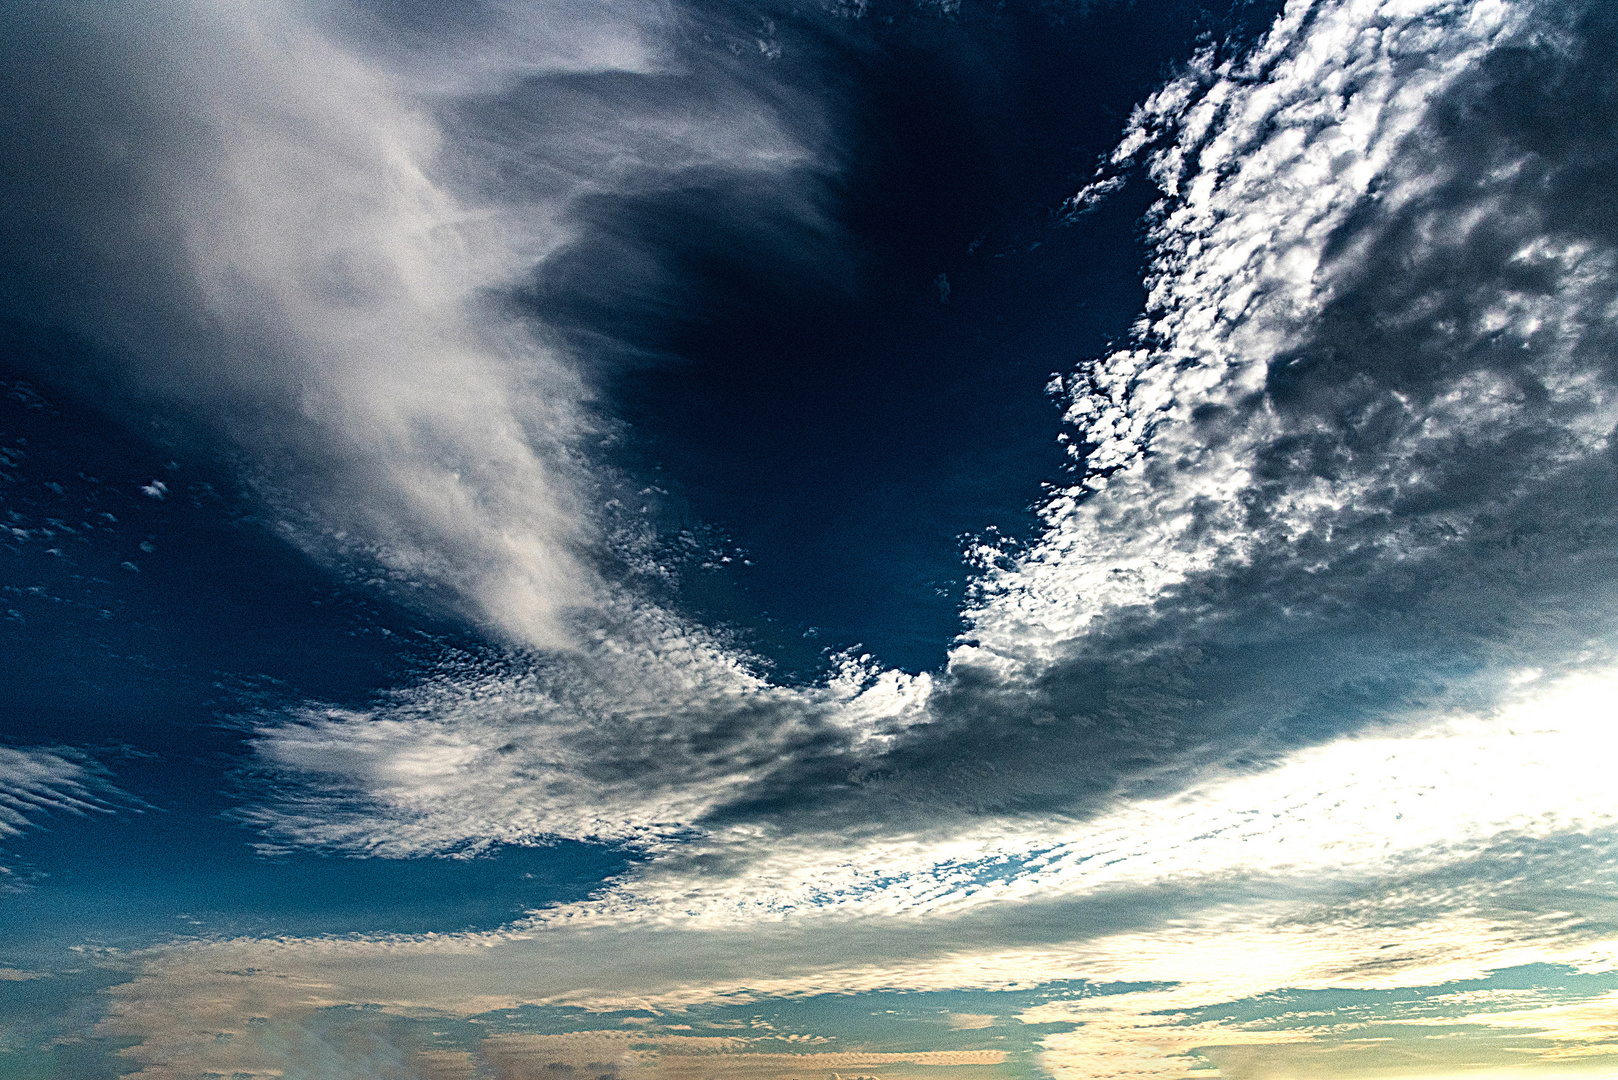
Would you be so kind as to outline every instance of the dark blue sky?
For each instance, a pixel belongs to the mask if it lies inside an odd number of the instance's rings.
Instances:
[[[821,191],[833,238],[757,228],[770,195],[723,182],[642,199],[604,200],[591,217],[635,237],[634,255],[668,268],[679,303],[618,304],[588,327],[655,354],[608,377],[607,409],[626,422],[629,468],[673,492],[674,520],[716,528],[754,562],[717,580],[689,574],[686,601],[703,614],[732,622],[791,679],[813,674],[820,650],[859,647],[912,672],[937,668],[956,633],[968,575],[962,544],[996,527],[1005,537],[1030,537],[1045,483],[1062,482],[1072,464],[1057,441],[1061,407],[1044,393],[1050,378],[1125,337],[1141,306],[1139,217],[1153,195],[1145,182],[1075,222],[1063,206],[1087,181],[1136,101],[1205,34],[1222,39],[1263,25],[1274,5],[1238,5],[1233,12],[1192,3],[1104,6],[1081,17],[1053,5],[973,5],[947,21],[899,7],[848,30],[807,12],[778,24],[789,44],[786,79],[831,84],[844,170]],[[598,264],[590,234],[540,275],[547,301],[567,302],[571,259],[587,285],[616,269]]]

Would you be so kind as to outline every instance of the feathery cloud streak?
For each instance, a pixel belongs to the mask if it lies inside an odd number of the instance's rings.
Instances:
[[[107,798],[115,793],[96,769],[77,753],[52,750],[0,747],[0,837],[16,836],[31,826],[36,816],[52,811],[65,811],[75,813],[111,811]]]
[[[582,455],[592,391],[556,337],[512,311],[537,266],[580,239],[579,201],[604,192],[658,189],[702,169],[770,175],[788,192],[814,157],[746,66],[690,54],[681,13],[661,5],[485,4],[435,14],[422,6],[277,2],[243,10],[201,0],[178,5],[110,4],[10,5],[4,91],[18,106],[5,122],[4,196],[13,209],[0,239],[12,268],[3,305],[11,322],[72,331],[102,354],[83,369],[48,373],[66,383],[110,370],[141,413],[162,408],[235,442],[244,475],[302,547],[427,606],[468,616],[512,644],[546,647],[571,645],[570,611],[595,607],[608,589],[596,570],[605,546],[592,469]],[[593,79],[619,87],[607,111],[579,86]],[[671,116],[668,87],[700,83]]]

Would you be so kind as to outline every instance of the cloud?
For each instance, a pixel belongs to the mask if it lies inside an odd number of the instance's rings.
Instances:
[[[849,665],[841,678],[809,692],[772,686],[720,639],[651,608],[596,628],[572,656],[536,665],[524,658],[447,665],[437,680],[392,694],[368,711],[307,708],[291,716],[276,714],[259,730],[248,790],[264,799],[242,811],[280,840],[371,855],[475,854],[495,844],[541,842],[553,836],[659,845],[684,836],[749,783],[797,761],[856,756],[913,717],[928,681]]]
[[[88,340],[96,358],[77,365],[56,358],[50,379],[90,386],[109,374],[139,416],[161,408],[233,443],[238,466],[293,541],[342,569],[423,606],[467,616],[511,644],[550,647],[572,644],[571,612],[600,604],[607,548],[599,484],[583,447],[600,433],[580,358],[517,301],[539,267],[588,239],[587,199],[689,186],[692,176],[769,176],[783,194],[780,215],[791,218],[797,171],[811,170],[814,150],[787,127],[758,70],[709,58],[680,11],[659,5],[475,4],[447,13],[412,4],[258,4],[251,13],[201,0],[173,7],[126,4],[15,5],[0,77],[16,108],[3,125],[6,273],[0,302],[10,322],[66,330]]]
[[[0,746],[0,842],[17,837],[31,829],[41,827],[40,819],[52,813],[67,813],[81,816],[93,813],[109,814],[139,802],[112,784],[105,770],[82,751],[66,747],[22,748]],[[0,894],[27,886],[28,876],[0,863]],[[26,980],[45,977],[45,973],[0,966],[0,982]]]
[[[595,1032],[557,1035],[496,1035],[480,1045],[480,1054],[503,1073],[516,1078],[587,1075],[680,1077],[699,1076],[750,1077],[777,1077],[787,1073],[839,1074],[879,1068],[884,1075],[903,1076],[913,1071],[905,1066],[940,1067],[993,1066],[1005,1063],[1004,1051],[819,1052],[785,1053],[762,1052],[749,1045],[757,1040],[732,1037],[650,1036],[634,1032]]]
[[[1023,1019],[1081,1025],[1045,1038],[1045,1066],[1059,1075],[1176,1076],[1199,1048],[1220,1048],[1233,1075],[1260,1075],[1292,1048],[1338,1037],[1295,1026],[1233,1023],[1206,1011],[1283,990],[1438,988],[1532,962],[1609,975],[1618,965],[1611,925],[1615,807],[1603,769],[1614,656],[1614,267],[1611,15],[1600,5],[1341,1],[1289,4],[1264,42],[1238,58],[1207,53],[1136,112],[1117,161],[1139,160],[1165,193],[1150,222],[1149,309],[1131,343],[1060,381],[1080,471],[1044,508],[1045,530],[1025,547],[987,552],[969,632],[941,673],[917,678],[850,663],[819,688],[773,687],[726,640],[640,605],[586,622],[573,658],[465,663],[363,710],[267,716],[254,746],[264,783],[246,814],[277,840],[374,855],[463,854],[560,835],[639,842],[652,857],[598,898],[548,910],[494,934],[378,940],[197,943],[148,957],[146,975],[120,990],[114,1031],[143,1037],[197,992],[239,1021],[253,993],[293,1018],[349,1002],[460,1018],[539,1001],[600,1010],[880,990],[1099,985]],[[1517,1012],[1482,1001],[1464,1014],[1489,1029],[1529,1026],[1543,1008],[1548,1036],[1526,1049],[1548,1060],[1594,1038],[1571,1003],[1532,1002]],[[208,1031],[172,1035],[217,1054]],[[164,1061],[160,1039],[128,1056]],[[1435,1053],[1417,1071],[1455,1064]]]
[[[1144,159],[1165,196],[1152,213],[1149,306],[1132,343],[1062,379],[1080,474],[1044,506],[1045,531],[1022,548],[986,551],[967,636],[934,677],[845,669],[829,687],[772,688],[723,640],[642,606],[595,623],[580,663],[514,662],[492,678],[473,665],[351,716],[310,710],[260,733],[259,759],[312,801],[255,810],[268,827],[305,841],[398,855],[558,836],[669,837],[694,829],[868,835],[973,829],[998,817],[1099,814],[1119,800],[1171,795],[1222,769],[1254,769],[1348,733],[1459,710],[1487,713],[1528,669],[1548,677],[1608,665],[1616,615],[1613,426],[1618,420],[1608,313],[1618,300],[1610,222],[1567,206],[1601,205],[1613,149],[1598,121],[1546,140],[1544,115],[1591,115],[1611,80],[1602,60],[1611,21],[1593,7],[1478,4],[1292,4],[1251,54],[1201,57],[1137,111],[1118,156]]]
[[[1029,1023],[1074,1022],[1078,1027],[1044,1037],[1042,1063],[1054,1076],[1180,1077],[1197,1064],[1217,1063],[1220,1077],[1288,1075],[1288,1066],[1322,1076],[1440,1076],[1492,1063],[1508,1076],[1518,1067],[1538,1076],[1559,1056],[1556,1033],[1598,1055],[1611,1052],[1593,1026],[1575,1034],[1576,1017],[1607,995],[1602,991],[1586,992],[1590,1004],[1570,1005],[1556,992],[1520,995],[1508,1012],[1461,1005],[1436,1018],[1426,1004],[1442,996],[1446,987],[1510,966],[1513,959],[1544,960],[1557,956],[1556,944],[1545,940],[1502,942],[1498,928],[1464,920],[1452,929],[1437,922],[1382,929],[1397,942],[1377,944],[1371,928],[1251,923],[1203,927],[1190,934],[1152,935],[1152,960],[1126,959],[1114,969],[1140,977],[1174,968],[1171,986],[1080,1000],[1059,1001],[1025,1011],[1021,1019]],[[1396,991],[1382,1015],[1366,1017],[1332,1003],[1383,988]],[[1324,1011],[1311,1018],[1288,1014],[1311,988],[1319,991]],[[1105,942],[1103,952],[1142,945],[1139,938]],[[1544,1044],[1521,1038],[1536,1028],[1551,1035]],[[1484,939],[1469,947],[1455,931],[1463,929]]]
[[[65,749],[0,747],[0,838],[17,836],[34,825],[34,818],[53,811],[73,813],[112,812],[111,800],[120,794],[106,781],[103,773],[81,753]]]
[[[1292,5],[1253,56],[1198,66],[1155,97],[1134,120],[1166,197],[1154,212],[1148,310],[1133,343],[1061,382],[1085,477],[1046,506],[1046,532],[1027,551],[993,555],[965,647],[954,652],[936,729],[893,756],[892,767],[1014,807],[1082,805],[1141,784],[1178,783],[1201,761],[1254,757],[1438,704],[1494,696],[1502,669],[1575,663],[1612,631],[1612,549],[1606,544],[1613,398],[1605,317],[1614,297],[1610,242],[1597,225],[1563,218],[1557,183],[1586,183],[1583,151],[1535,155],[1540,121],[1519,106],[1531,82],[1545,110],[1576,110],[1607,81],[1599,30],[1553,36],[1527,6]],[[1606,152],[1592,126],[1588,153]]]
[[[620,1061],[631,1048],[683,1055],[701,1047],[657,1046],[662,1037],[640,1032],[602,1035],[588,1010],[657,1009],[666,1015],[707,1004],[751,1002],[757,1011],[774,999],[899,989],[913,993],[976,987],[989,991],[1044,987],[1044,1004],[1021,1006],[1020,1022],[1044,1025],[1042,1066],[1060,1075],[1177,1076],[1189,1066],[1188,1052],[1287,1045],[1339,1049],[1404,1023],[1401,1039],[1471,1039],[1470,1052],[1496,1047],[1504,1029],[1542,1029],[1546,1043],[1523,1048],[1553,1056],[1579,1044],[1567,1006],[1598,999],[1618,966],[1611,926],[1540,904],[1524,911],[1524,893],[1497,874],[1498,860],[1477,862],[1484,888],[1469,889],[1464,875],[1383,879],[1346,892],[1250,894],[1219,903],[1206,888],[1165,910],[1138,892],[1126,900],[1124,925],[1108,925],[1103,905],[1071,910],[1044,923],[1037,937],[1003,905],[986,928],[962,919],[891,921],[805,920],[786,936],[757,926],[731,933],[692,934],[677,927],[480,935],[388,941],[236,941],[184,946],[143,958],[145,974],[119,988],[106,1034],[140,1037],[155,1022],[159,1039],[131,1047],[124,1056],[156,1064],[174,1060],[181,1044],[194,1048],[196,1067],[241,1069],[276,1025],[349,1023],[355,1036],[384,1016],[420,1017],[442,1030],[451,1017],[482,1017],[485,1024],[522,1023],[520,1015],[500,1013],[524,1002],[570,1003],[574,1033],[514,1045],[544,1061]],[[1382,1011],[1325,1009],[1335,1023],[1292,1018],[1299,993],[1367,993],[1386,990]],[[1464,993],[1490,973],[1531,964],[1531,985],[1554,988],[1558,964],[1575,986],[1504,998]],[[854,1007],[827,1035],[854,1036],[863,1013]],[[864,1052],[915,1054],[863,1036]],[[343,1021],[345,1002],[371,1003],[369,1015]],[[767,1046],[735,1046],[734,1067],[747,1070],[746,1056]],[[1576,853],[1563,867],[1588,876],[1588,854]]]
[[[695,927],[734,928],[819,914],[864,918],[938,919],[989,911],[1001,905],[1048,903],[1133,889],[1177,887],[1193,891],[1235,881],[1352,881],[1387,873],[1427,873],[1477,859],[1507,838],[1529,845],[1568,835],[1606,835],[1618,826],[1618,813],[1601,763],[1610,738],[1605,707],[1614,688],[1611,676],[1537,688],[1491,718],[1456,716],[1401,732],[1349,737],[1295,751],[1270,768],[1213,776],[1171,796],[1130,801],[1087,819],[1003,816],[966,829],[957,825],[887,834],[873,830],[841,836],[746,827],[687,841],[601,898],[541,913],[536,924],[678,922]]]

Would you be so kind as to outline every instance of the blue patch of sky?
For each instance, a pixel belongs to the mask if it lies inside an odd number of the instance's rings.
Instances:
[[[810,890],[805,893],[808,906],[829,906],[878,893],[888,889],[908,887],[928,891],[928,886],[955,896],[968,895],[982,887],[1005,884],[1039,872],[1046,866],[1050,858],[1063,850],[1059,845],[1015,855],[994,856],[981,859],[941,862],[920,871],[893,873],[875,873],[861,880],[858,885],[836,889]],[[1089,861],[1094,856],[1083,856],[1073,860],[1075,866]]]
[[[805,77],[840,87],[847,168],[834,193],[834,214],[855,259],[829,268],[804,257],[792,235],[774,246],[731,225],[749,219],[754,193],[716,188],[626,201],[605,218],[634,219],[652,260],[672,271],[683,305],[612,310],[610,331],[668,360],[628,367],[611,381],[611,407],[630,424],[618,460],[665,491],[665,528],[677,532],[695,520],[718,526],[746,556],[713,573],[687,575],[682,600],[699,617],[728,622],[790,682],[813,679],[839,651],[861,645],[884,663],[913,671],[937,669],[956,634],[969,575],[962,543],[993,528],[1011,538],[1031,535],[1044,483],[1061,482],[1069,463],[1058,443],[1059,409],[1043,392],[1051,373],[1069,371],[1125,334],[1142,307],[1138,219],[1155,192],[1141,179],[1075,226],[1060,211],[1114,143],[1132,106],[1203,36],[1250,38],[1278,5],[1099,5],[1080,17],[1062,18],[1060,5],[962,5],[955,18],[919,17],[911,5],[872,5],[863,36],[822,47]],[[549,303],[567,307],[567,257],[551,273]],[[592,264],[577,272],[592,281],[604,271]]]
[[[250,847],[255,835],[193,805],[103,816],[52,816],[43,827],[7,845],[6,857],[25,887],[0,899],[0,962],[26,962],[30,949],[73,942],[131,948],[164,937],[256,935],[407,934],[495,929],[534,909],[586,897],[631,866],[632,856],[616,848],[569,841],[538,847],[510,846],[473,858],[364,859],[295,851],[265,857]]]

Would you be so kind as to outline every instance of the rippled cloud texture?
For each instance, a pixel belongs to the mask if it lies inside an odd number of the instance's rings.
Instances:
[[[644,303],[668,282],[657,265],[599,280],[580,238],[624,255],[633,239],[604,225],[601,201],[703,174],[765,184],[753,225],[804,237],[802,259],[835,265],[838,238],[822,202],[841,164],[829,106],[759,74],[777,46],[757,11],[709,21],[654,5],[342,9],[284,4],[153,13],[105,5],[29,14],[6,47],[7,94],[35,104],[10,137],[62,144],[5,175],[19,214],[3,237],[61,318],[120,352],[128,391],[230,436],[259,496],[309,552],[484,625],[507,649],[457,660],[358,709],[315,702],[257,713],[237,810],[270,853],[463,858],[562,839],[623,844],[638,861],[594,894],[483,934],[183,941],[130,956],[101,1028],[141,1076],[998,1075],[1070,1077],[1600,1075],[1612,1069],[1611,994],[1618,992],[1612,703],[1618,696],[1618,340],[1618,16],[1604,4],[1437,0],[1293,0],[1257,43],[1209,43],[1141,103],[1071,209],[1076,230],[1128,186],[1151,183],[1145,311],[1124,344],[1053,379],[1075,470],[1041,505],[1038,535],[973,551],[980,572],[946,665],[917,675],[852,655],[814,686],[782,686],[728,636],[657,600],[635,543],[602,506],[616,483],[593,451],[610,431],[591,374],[635,351],[545,312],[542,267],[566,265],[583,304]],[[0,833],[21,827],[29,804],[96,804],[82,765],[45,751],[13,751]],[[893,1037],[876,1020],[893,998],[938,1004],[937,1035]],[[753,1022],[793,1002],[844,1001],[787,1032]],[[125,135],[125,145],[79,126],[86,110]]]

